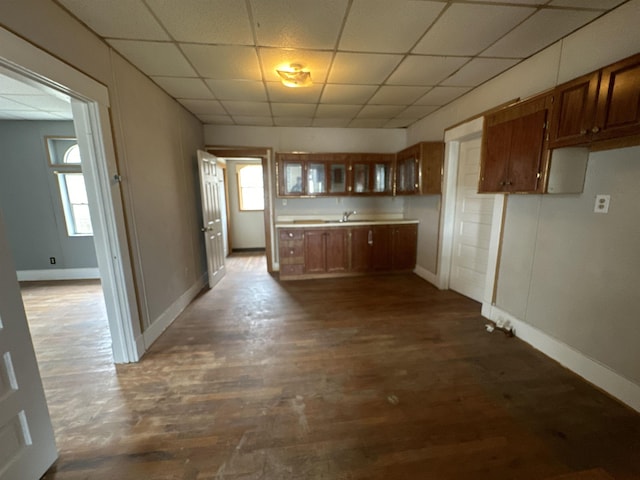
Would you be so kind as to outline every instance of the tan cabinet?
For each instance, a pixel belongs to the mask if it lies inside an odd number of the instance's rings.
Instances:
[[[545,133],[552,100],[551,95],[543,95],[501,110],[485,117],[482,146],[480,179],[478,189],[479,193],[543,193],[545,182],[549,155]]]
[[[444,160],[444,142],[422,142],[405,149],[399,152],[396,157],[396,178],[395,183],[397,195],[436,194],[441,193],[442,171]]]
[[[556,87],[554,91],[555,102],[550,131],[550,148],[556,148],[570,146],[590,146],[602,142],[640,135],[640,55],[636,55],[609,66]]]

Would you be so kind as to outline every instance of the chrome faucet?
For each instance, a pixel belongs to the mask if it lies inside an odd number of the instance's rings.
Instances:
[[[350,216],[357,213],[356,211],[344,211],[343,214],[341,222],[347,222]]]

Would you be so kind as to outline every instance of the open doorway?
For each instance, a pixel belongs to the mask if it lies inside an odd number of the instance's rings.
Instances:
[[[237,219],[234,226],[233,212],[229,212],[230,251],[241,253],[264,249],[266,268],[269,273],[273,273],[273,245],[274,225],[272,215],[273,208],[271,192],[273,187],[272,152],[271,148],[251,147],[225,147],[207,146],[206,151],[224,160],[226,165],[225,173],[226,190],[228,194],[227,206],[237,209],[236,218],[251,217],[248,222],[241,220],[239,226]],[[262,209],[258,209],[241,211],[240,207],[242,195],[238,172],[245,166],[261,166],[262,182],[261,186],[262,202]],[[247,186],[255,187],[254,183]],[[232,205],[235,201],[236,207]],[[244,242],[248,239],[248,243]]]

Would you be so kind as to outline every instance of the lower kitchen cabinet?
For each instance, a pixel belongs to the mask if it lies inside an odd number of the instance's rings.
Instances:
[[[384,225],[350,226],[327,228],[305,228],[279,229],[280,279],[287,279],[364,274],[368,273],[402,271],[409,271],[415,268],[417,244],[417,224],[384,224]]]
[[[304,273],[309,274],[336,273],[345,273],[348,269],[347,240],[347,229],[341,228],[335,228],[331,229],[313,229],[305,230],[304,235],[304,252],[305,264]]]

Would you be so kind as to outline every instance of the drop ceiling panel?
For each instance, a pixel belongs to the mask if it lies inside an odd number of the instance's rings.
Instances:
[[[404,128],[523,59],[549,45],[620,4],[620,0],[212,0],[56,0],[203,121],[218,125],[311,125],[327,127]],[[282,86],[275,71],[277,65],[299,63],[311,71],[312,87],[291,89]],[[37,105],[26,106],[5,97],[5,107],[14,106],[3,115],[0,102],[0,118],[18,118],[21,113],[48,118],[70,118],[70,113],[42,111]],[[0,76],[0,95],[48,94],[63,99],[55,90],[3,82]]]
[[[216,98],[223,100],[267,101],[265,86],[262,82],[243,80],[217,80],[207,79],[206,83],[213,92]]]
[[[434,86],[438,84],[461,67],[465,63],[469,61],[469,57],[450,57],[420,56],[412,55],[405,59],[391,76],[388,81],[389,84],[404,85],[415,85]]]
[[[123,40],[113,39],[108,42],[126,58],[149,76],[170,76],[197,77],[196,73],[179,50],[176,45],[169,43]]]
[[[516,59],[501,59],[475,58],[465,65],[453,75],[442,82],[443,86],[458,86],[462,87],[467,86],[471,87],[483,83],[493,77],[506,70],[518,62]]]
[[[452,4],[444,13],[435,25],[429,31],[415,48],[413,53],[444,55],[476,55],[493,43],[526,18],[535,12],[534,8],[468,4]]]
[[[411,105],[419,98],[423,96],[431,87],[405,86],[382,86],[371,99],[369,103],[377,105]]]
[[[237,124],[242,125],[270,126],[274,126],[273,120],[271,116],[252,116],[234,115],[233,118]]]
[[[257,55],[255,48],[242,46],[225,46],[180,44],[186,56],[192,63],[195,68],[202,77],[214,79],[225,79],[262,80],[262,77]]]
[[[233,116],[270,116],[271,112],[269,104],[265,102],[232,101],[222,101],[222,103],[229,114]]]
[[[316,105],[306,104],[278,103],[272,103],[271,109],[274,116],[277,117],[307,117],[312,118],[314,115],[316,109]]]
[[[353,85],[331,84],[327,84],[324,89],[322,96],[322,103],[333,104],[364,104],[375,92],[377,87],[373,85]]]
[[[93,30],[101,36],[108,38],[155,40],[171,40],[165,31],[145,5],[142,0],[120,0],[98,1],[76,0],[60,0],[60,3],[79,17]]]
[[[311,72],[312,81],[315,83],[325,83],[331,61],[333,56],[331,52],[316,51],[312,50],[263,48],[260,48],[258,52],[261,60],[265,75],[266,81],[274,81],[279,82],[280,78],[276,72],[276,68],[287,66],[293,63],[299,64]]]
[[[471,90],[471,87],[453,87],[437,86],[430,90],[415,103],[418,105],[432,105],[439,106],[447,104],[465,93]]]
[[[323,104],[319,105],[315,115],[316,119],[320,118],[329,119],[350,119],[356,116],[362,108],[362,105],[342,105]]]
[[[414,106],[410,106],[405,109],[398,114],[396,118],[409,119],[418,119],[424,117],[439,108],[437,106],[415,105]]]
[[[299,103],[309,103],[316,104],[319,100],[323,85],[315,84],[305,88],[291,88],[283,86],[280,82],[267,82],[267,88],[269,97],[272,102]]]
[[[199,78],[169,77],[152,77],[153,80],[170,95],[175,98],[190,99],[214,99],[213,95],[203,80]]]
[[[371,105],[367,105],[362,108],[358,115],[358,118],[392,118],[399,114],[400,112],[404,110],[404,106]]]
[[[336,54],[334,61],[328,80],[329,83],[369,85],[374,85],[382,83],[399,63],[404,58],[400,55],[352,53],[340,52]]]
[[[290,48],[331,49],[335,47],[348,3],[347,0],[250,0],[254,22],[257,41],[258,46],[269,46]]]
[[[587,23],[597,16],[599,12],[588,11],[550,9],[543,9],[538,12],[486,50],[481,55],[486,56],[506,57],[519,58],[526,58],[573,31],[583,24]]]
[[[392,53],[407,53],[435,20],[446,4],[439,2],[403,0],[392,2],[394,8],[390,8],[390,0],[354,0],[341,38],[339,48],[343,50],[352,51]]]
[[[627,0],[590,0],[586,3],[585,0],[552,0],[549,5],[554,6],[559,6],[579,8],[601,9],[604,10],[614,8],[621,4]]]
[[[203,114],[216,115],[227,114],[218,100],[199,100],[181,99],[178,101],[183,105],[189,110],[196,114]]]
[[[236,0],[180,0],[176,9],[176,1],[158,0],[146,0],[146,2],[174,39],[181,42],[252,45],[253,37],[245,2]]]

